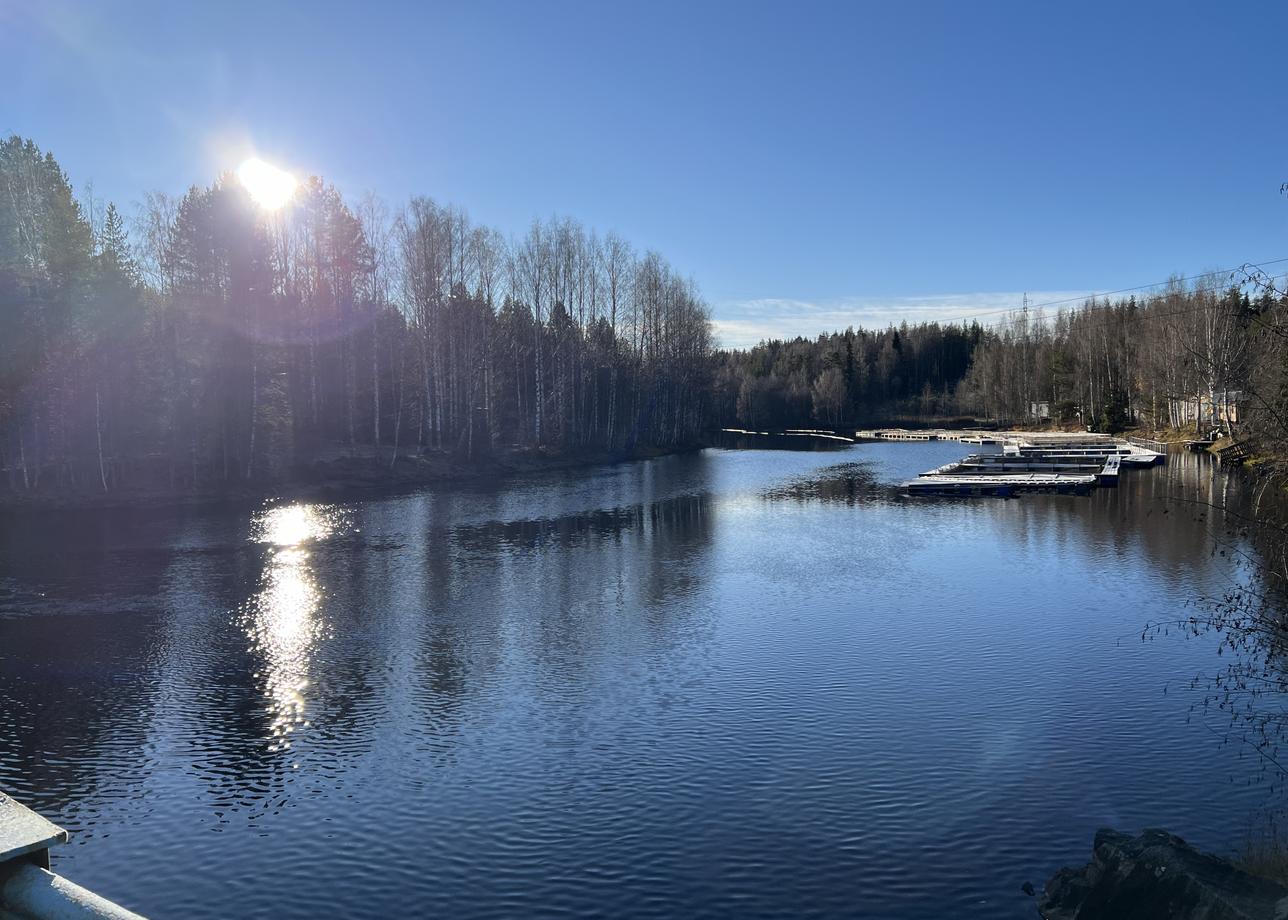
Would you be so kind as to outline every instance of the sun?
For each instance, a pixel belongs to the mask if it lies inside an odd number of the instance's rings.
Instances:
[[[237,170],[237,176],[250,195],[260,207],[270,211],[279,209],[291,198],[298,184],[293,175],[256,157],[252,157],[243,162]]]

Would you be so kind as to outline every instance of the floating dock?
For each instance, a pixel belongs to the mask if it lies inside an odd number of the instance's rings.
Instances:
[[[848,443],[854,443],[854,438],[838,434],[830,430],[808,429],[786,429],[784,434],[788,436],[807,437],[821,438],[822,439],[840,441]]]
[[[775,438],[793,437],[798,438],[811,438],[841,442],[848,444],[855,443],[854,438],[828,430],[808,429],[791,429],[767,431],[733,428],[719,428],[721,433],[743,436],[757,436]]]
[[[1007,437],[1002,433],[977,429],[917,429],[884,428],[858,430],[854,431],[854,441],[955,441],[978,445],[1003,444]]]
[[[1077,435],[1008,435],[1001,453],[971,455],[929,471],[903,485],[910,494],[1011,495],[1033,491],[1082,494],[1097,486],[1116,487],[1123,465],[1146,466],[1162,462],[1164,455],[1143,446],[1114,438]]]
[[[781,446],[784,438],[806,438],[833,443],[839,442],[843,445],[853,445],[855,439],[843,434],[810,428],[790,428],[773,432],[761,432],[748,428],[717,428],[721,434],[733,434],[738,437],[758,437],[768,439],[769,444],[777,441]]]
[[[1038,431],[1031,432],[1023,431],[1002,432],[978,429],[921,429],[879,428],[856,430],[853,436],[854,441],[953,441],[977,445],[1001,445],[1005,448],[1042,450],[1047,449],[1102,451],[1112,450],[1119,453],[1150,458],[1151,462],[1159,462],[1165,457],[1167,445],[1162,442],[1133,437],[1124,439],[1105,434]]]
[[[1166,446],[1155,442],[1127,439],[1118,439],[1107,435],[1034,433],[1009,436],[1003,447],[1003,453],[1009,456],[1042,457],[1058,462],[1094,462],[1106,457],[1117,456],[1122,464],[1142,466],[1166,462],[1166,453],[1143,445]]]
[[[1005,457],[1044,458],[1054,462],[1086,462],[1112,457],[1118,458],[1122,464],[1142,466],[1154,465],[1165,461],[1165,455],[1129,444],[1124,443],[1116,445],[1034,446],[1006,445],[1003,452]]]
[[[959,474],[927,474],[903,484],[906,490],[914,494],[965,495],[987,495],[1008,496],[1023,492],[1052,492],[1070,494],[1085,494],[1098,483],[1097,476],[1092,474],[1078,475],[1063,473],[1050,473],[1031,472],[1017,473],[972,475]]]
[[[972,454],[960,460],[927,472],[923,476],[983,475],[1002,476],[1023,473],[1049,473],[1077,477],[1094,476],[1098,485],[1112,486],[1117,484],[1121,466],[1121,458],[1115,454],[1099,458],[1082,458],[1070,460],[1046,456],[1029,456],[1006,454]]]
[[[872,430],[860,430],[855,432],[855,440],[913,441],[926,441],[949,440],[945,432],[933,430],[885,429],[876,429]]]
[[[977,429],[914,429],[888,428],[842,431],[827,429],[791,429],[772,431],[723,428],[722,433],[773,438],[809,438],[846,443],[869,441],[915,442],[952,441],[979,446],[1000,445],[1001,453],[977,453],[925,473],[903,485],[912,494],[998,495],[1005,496],[1034,491],[1076,494],[1084,494],[1092,488],[1117,486],[1122,467],[1140,467],[1166,462],[1165,443],[1136,438],[1123,439],[1095,433],[1025,432],[1002,432]]]

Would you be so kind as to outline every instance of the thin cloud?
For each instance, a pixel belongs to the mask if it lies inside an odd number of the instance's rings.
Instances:
[[[975,293],[892,298],[848,298],[819,302],[785,298],[766,298],[716,303],[713,307],[713,325],[718,342],[725,347],[748,347],[766,339],[811,338],[851,326],[878,329],[902,323],[968,321],[978,316],[984,324],[997,320],[996,311],[1020,309],[1024,294],[1013,292],[981,292]],[[1087,297],[1093,292],[1075,291],[1028,291],[1030,304]]]

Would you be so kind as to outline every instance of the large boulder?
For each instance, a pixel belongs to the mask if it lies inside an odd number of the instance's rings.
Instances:
[[[1180,838],[1161,830],[1146,830],[1136,838],[1107,828],[1096,833],[1092,862],[1080,869],[1064,868],[1049,880],[1038,900],[1039,914],[1047,920],[1288,920],[1288,888],[1266,879],[1248,874],[1226,860],[1197,851]]]

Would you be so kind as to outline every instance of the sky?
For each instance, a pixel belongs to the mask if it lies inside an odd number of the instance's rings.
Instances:
[[[415,193],[458,205],[477,221],[520,236],[534,218],[565,214],[660,253],[700,285],[724,345],[905,320],[956,318],[1017,306],[1023,293],[1040,303],[1288,256],[1288,71],[1282,67],[1288,3],[814,2],[542,2],[290,3],[283,0],[207,3],[0,1],[0,131],[29,137],[56,156],[79,189],[92,181],[95,196],[130,208],[149,190],[182,193],[255,154],[295,172],[320,174],[355,201],[370,190],[397,207]]]

